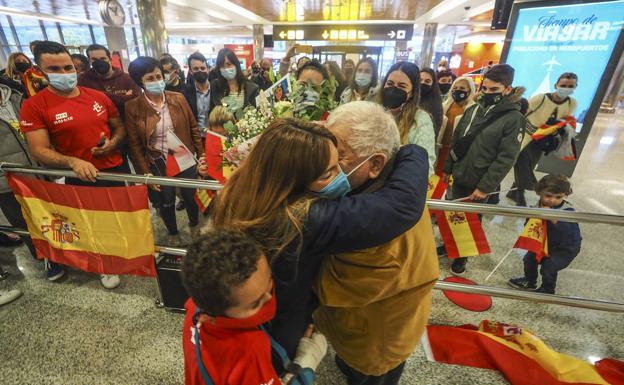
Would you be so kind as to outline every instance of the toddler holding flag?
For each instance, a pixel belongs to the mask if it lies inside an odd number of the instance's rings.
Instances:
[[[535,252],[529,250],[524,258],[524,267],[525,275],[522,277],[510,279],[508,283],[512,287],[520,289],[534,290],[543,293],[554,294],[558,272],[566,268],[579,253],[582,240],[578,223],[548,220],[546,226],[545,242],[547,242],[547,255],[539,261]],[[573,193],[569,180],[564,175],[546,175],[537,183],[536,190],[540,197],[539,207],[574,211],[573,207],[565,198]],[[541,264],[542,285],[536,289],[538,264]]]

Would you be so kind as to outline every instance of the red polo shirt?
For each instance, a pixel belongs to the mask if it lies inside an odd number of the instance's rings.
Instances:
[[[78,86],[80,93],[77,97],[67,98],[55,94],[47,88],[26,100],[23,105],[20,112],[20,127],[23,132],[30,132],[42,129],[48,130],[51,143],[56,151],[64,155],[78,158],[90,162],[99,170],[105,170],[121,165],[122,161],[120,153],[116,151],[104,156],[96,157],[92,155],[91,149],[96,146],[103,131],[107,137],[111,137],[108,122],[110,118],[118,118],[119,114],[116,108],[109,98],[102,92]]]
[[[201,357],[204,365],[215,385],[280,385],[280,380],[272,365],[270,340],[267,334],[259,329],[259,325],[272,319],[275,313],[275,296],[272,301],[263,306],[256,316],[246,319],[237,319],[217,317],[214,324],[208,322],[202,323],[199,329]],[[185,374],[185,385],[205,385],[199,369],[195,347],[193,318],[197,307],[190,298],[185,305],[186,313],[183,329],[183,343]]]

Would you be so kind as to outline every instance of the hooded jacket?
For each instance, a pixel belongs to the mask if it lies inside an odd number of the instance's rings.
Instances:
[[[452,145],[476,127],[485,125],[475,138],[464,157],[455,162],[450,155],[444,167],[444,172],[453,176],[454,182],[466,189],[473,189],[478,188],[481,192],[488,193],[494,192],[500,183],[513,166],[520,150],[520,146],[524,136],[527,121],[520,111],[520,100],[525,89],[519,86],[513,90],[511,94],[506,96],[496,105],[485,108],[478,102],[465,111],[454,132],[453,136]]]
[[[16,127],[17,121],[11,121],[18,118],[22,100],[22,94],[4,85],[0,84],[0,92],[1,96],[0,107],[0,161],[25,165],[34,165],[27,150],[27,146],[25,141]],[[3,172],[0,178],[0,193],[11,192]]]
[[[375,247],[331,256],[324,259],[315,286],[321,305],[314,315],[320,331],[327,337],[340,358],[357,371],[373,376],[380,376],[395,368],[406,360],[413,352],[425,329],[429,315],[433,287],[439,276],[439,268],[429,211],[425,208],[425,202],[421,202],[423,212],[417,223],[407,231],[385,244]],[[365,192],[376,191],[394,165],[389,163],[380,176]],[[421,163],[420,174],[425,175],[428,167]],[[426,187],[422,186],[421,193],[426,194]]]
[[[120,117],[124,118],[124,107],[126,102],[142,94],[141,88],[135,83],[129,75],[118,69],[114,68],[111,77],[107,78],[102,78],[93,67],[79,76],[78,85],[98,90],[103,92],[112,100],[119,112]]]

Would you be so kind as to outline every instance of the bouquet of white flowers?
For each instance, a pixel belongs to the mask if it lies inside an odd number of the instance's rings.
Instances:
[[[269,109],[258,109],[250,107],[245,110],[241,119],[237,122],[228,122],[223,126],[226,132],[225,151],[223,155],[224,161],[231,165],[238,167],[243,159],[244,160],[257,140],[257,138],[268,126],[273,119],[273,112]]]

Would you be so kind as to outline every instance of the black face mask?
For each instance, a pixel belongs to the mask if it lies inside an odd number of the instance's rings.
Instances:
[[[18,71],[23,73],[31,67],[31,64],[27,62],[19,62],[15,63],[15,66]]]
[[[92,64],[92,66],[98,74],[102,75],[106,75],[109,71],[110,69],[110,65],[107,61],[103,60],[95,60]]]
[[[442,94],[445,95],[449,92],[452,85],[453,84],[447,83],[439,83],[439,87]]]
[[[480,101],[484,107],[488,107],[494,105],[498,103],[502,100],[503,96],[502,92],[498,93],[481,93]]]
[[[468,98],[468,91],[456,90],[452,92],[452,97],[454,101],[458,103],[462,102]]]
[[[385,108],[390,109],[395,109],[400,107],[405,104],[408,98],[407,92],[403,90],[396,87],[385,87],[382,91],[382,103]]]
[[[431,93],[432,89],[432,86],[427,84],[420,84],[420,92],[421,96],[426,96]]]
[[[202,71],[198,71],[198,72],[193,73],[192,77],[193,75],[194,80],[200,83],[204,83],[208,78],[208,73]]]

